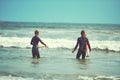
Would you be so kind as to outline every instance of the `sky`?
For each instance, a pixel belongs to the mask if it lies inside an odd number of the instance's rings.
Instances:
[[[9,21],[26,22],[44,22],[67,23],[95,23],[120,24],[120,0],[0,0],[0,21]]]

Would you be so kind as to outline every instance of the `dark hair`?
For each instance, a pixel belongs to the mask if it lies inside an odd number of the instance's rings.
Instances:
[[[35,30],[35,34],[38,34],[40,32],[37,30]]]
[[[85,32],[83,29],[81,32],[81,34],[82,36]]]

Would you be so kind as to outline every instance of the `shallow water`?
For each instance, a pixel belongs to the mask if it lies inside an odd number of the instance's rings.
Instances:
[[[0,48],[0,69],[0,76],[6,76],[10,77],[8,75],[16,76],[26,78],[43,79],[50,80],[57,79],[61,79],[63,80],[70,79],[74,80],[82,77],[79,76],[81,76],[84,78],[91,77],[92,79],[96,77],[103,76],[105,76],[105,78],[113,76],[114,77],[120,77],[120,57],[120,53],[118,52],[108,52],[97,50],[93,50],[91,53],[91,57],[90,57],[85,60],[79,60],[75,59],[76,52],[75,54],[71,53],[71,50],[63,49],[58,49],[40,49],[41,55],[41,57],[36,64],[33,63],[34,59],[31,58],[31,49],[7,48]]]

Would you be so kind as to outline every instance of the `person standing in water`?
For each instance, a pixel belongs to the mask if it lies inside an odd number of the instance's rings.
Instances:
[[[32,39],[31,41],[31,45],[33,45],[32,50],[32,54],[33,58],[36,58],[36,56],[38,60],[40,57],[38,47],[39,47],[38,44],[40,41],[42,45],[43,44],[46,48],[47,47],[45,43],[43,42],[42,41],[39,37],[39,31],[37,30],[35,30],[35,35]]]
[[[89,49],[91,52],[91,48],[89,42],[89,41],[86,37],[85,31],[83,29],[81,32],[81,38],[80,36],[77,40],[77,43],[75,47],[72,52],[73,54],[74,52],[77,48],[79,44],[79,48],[76,56],[77,59],[80,59],[81,54],[82,55],[82,59],[85,59],[86,53],[86,44],[88,44]]]

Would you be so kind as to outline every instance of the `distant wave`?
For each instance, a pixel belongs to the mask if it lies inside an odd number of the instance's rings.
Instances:
[[[46,23],[32,22],[0,22],[0,28],[5,28],[3,29],[7,28],[10,29],[19,28],[17,27],[22,28],[35,28],[33,27],[38,28],[45,28],[50,29],[48,28],[53,29],[59,28],[57,29],[62,28],[67,28],[65,29],[72,28],[80,28],[84,29],[89,28],[89,29],[93,28],[91,29],[96,29],[96,25],[98,29],[98,25],[100,27],[108,28],[107,29],[115,27],[113,28],[117,28],[120,29],[120,25],[118,24],[86,24],[72,23]]]
[[[114,77],[114,76],[97,76],[97,77],[80,76],[80,75],[76,78],[80,80],[119,80],[120,78]],[[9,76],[0,76],[0,80],[46,80],[47,79],[41,78],[41,79],[34,79],[34,78],[23,78],[23,77],[15,77],[10,75]],[[56,79],[54,79],[54,77],[53,77],[53,80],[56,80]],[[58,78],[57,80],[59,80]],[[48,78],[49,79],[49,78]],[[76,79],[75,80],[76,80]]]
[[[23,38],[17,37],[0,37],[0,47],[4,47],[19,48],[28,48],[28,49],[32,47],[32,45],[30,45],[31,38],[25,38],[21,37]],[[49,48],[58,48],[69,49],[73,49],[76,43],[76,40],[62,39],[64,38],[60,39],[58,39],[46,38],[41,39],[47,44]],[[120,47],[119,43],[120,45],[120,41],[99,41],[95,40],[97,41],[90,41],[90,42],[92,49],[106,50],[110,51],[108,50],[113,51],[120,51]]]

